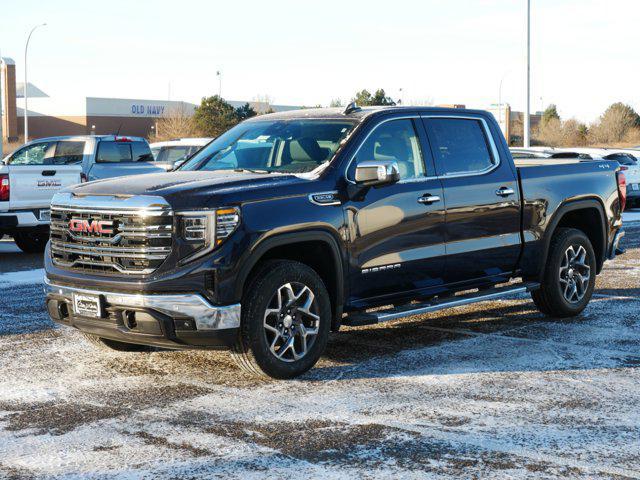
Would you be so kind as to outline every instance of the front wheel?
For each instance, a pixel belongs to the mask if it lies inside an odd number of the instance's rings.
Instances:
[[[258,271],[246,290],[242,302],[242,317],[240,333],[231,354],[240,368],[255,376],[266,376],[279,379],[289,379],[299,376],[313,367],[323,353],[327,343],[331,320],[331,307],[328,293],[322,280],[316,272],[308,266],[298,262],[281,260],[266,262]]]
[[[554,234],[549,250],[542,284],[539,290],[532,292],[532,297],[539,310],[548,315],[558,317],[568,317],[575,316],[582,312],[591,299],[595,285],[595,276],[596,266],[594,250],[589,239],[582,231],[571,228],[559,228]]]
[[[49,237],[49,233],[41,230],[25,230],[23,231],[18,231],[13,234],[13,238],[17,246],[25,253],[40,253],[44,251]]]

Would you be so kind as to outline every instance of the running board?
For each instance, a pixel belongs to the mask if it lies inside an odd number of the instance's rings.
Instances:
[[[471,294],[450,297],[442,299],[436,299],[431,301],[418,304],[410,304],[390,309],[368,312],[355,312],[342,319],[342,324],[348,326],[361,326],[375,324],[411,316],[433,312],[444,309],[456,307],[464,305],[493,300],[513,294],[530,292],[539,288],[541,284],[534,282],[524,283],[470,293]]]

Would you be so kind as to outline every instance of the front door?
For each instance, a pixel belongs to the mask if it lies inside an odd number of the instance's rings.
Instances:
[[[519,191],[515,173],[507,160],[501,160],[486,119],[480,117],[431,116],[423,118],[435,162],[437,174],[442,182],[446,207],[446,260],[444,277],[448,284],[485,278],[492,282],[507,280],[516,267],[521,248],[520,225],[520,206]]]
[[[377,188],[370,188],[360,197],[345,204],[350,240],[350,305],[381,302],[399,295],[428,291],[441,286],[444,263],[444,206],[442,186],[438,179],[433,178],[433,166],[423,132],[418,130],[420,118],[401,118],[384,121],[375,126],[358,150],[347,172],[347,180],[353,180],[357,162],[376,160],[395,160],[400,168],[401,180],[397,183]]]

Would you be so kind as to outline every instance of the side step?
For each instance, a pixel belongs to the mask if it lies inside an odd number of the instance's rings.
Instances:
[[[422,303],[405,305],[391,309],[368,312],[355,312],[342,319],[342,324],[348,326],[361,326],[375,324],[411,316],[428,313],[444,309],[475,303],[497,299],[502,297],[519,293],[525,293],[538,289],[541,285],[536,282],[523,283],[474,292],[469,294],[450,297],[442,299],[436,299]]]

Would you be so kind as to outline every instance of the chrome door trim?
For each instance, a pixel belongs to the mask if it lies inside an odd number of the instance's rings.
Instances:
[[[372,129],[360,143],[354,153],[349,160],[344,170],[344,177],[347,182],[355,185],[356,182],[348,178],[347,174],[357,154],[369,137],[382,125],[388,122],[396,120],[417,119],[458,119],[479,121],[488,140],[490,149],[495,163],[492,166],[485,169],[471,172],[456,174],[427,176],[421,177],[414,177],[406,179],[401,179],[398,184],[412,183],[439,179],[475,176],[483,175],[489,173],[498,168],[501,164],[501,158],[486,120],[482,116],[448,114],[442,115],[421,115],[417,114],[413,115],[402,116],[384,119],[376,125]],[[425,169],[427,167],[423,153],[423,162],[425,162]],[[437,167],[435,157],[434,159],[434,167]]]

